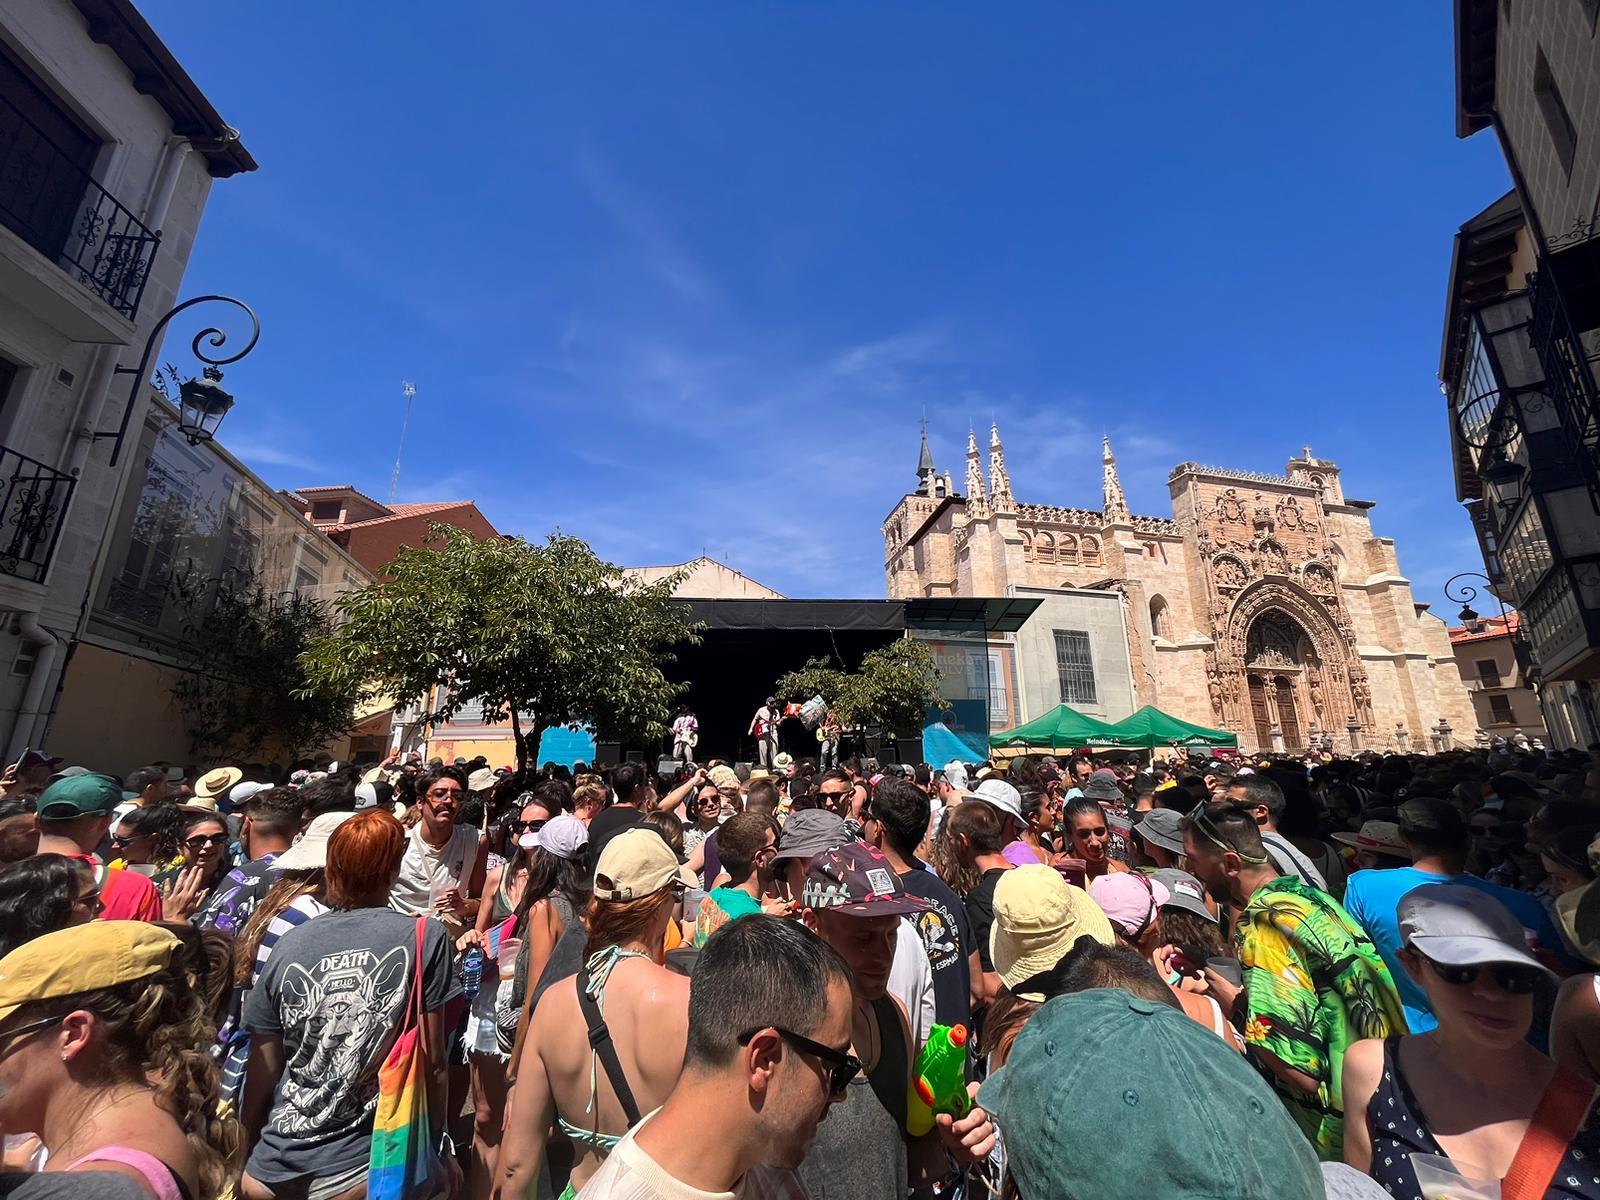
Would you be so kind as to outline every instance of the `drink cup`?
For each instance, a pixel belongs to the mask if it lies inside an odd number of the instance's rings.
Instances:
[[[498,949],[497,960],[500,980],[510,980],[514,978],[516,970],[516,966],[522,943],[520,939],[514,938],[503,938]]]

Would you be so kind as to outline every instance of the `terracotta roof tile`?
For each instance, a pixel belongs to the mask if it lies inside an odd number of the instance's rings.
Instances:
[[[1483,617],[1483,628],[1476,633],[1468,631],[1464,626],[1450,627],[1448,631],[1452,644],[1465,644],[1503,638],[1517,632],[1520,627],[1520,616],[1513,611],[1506,618],[1496,617]]]

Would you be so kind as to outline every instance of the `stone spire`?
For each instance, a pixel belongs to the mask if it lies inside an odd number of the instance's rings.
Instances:
[[[1108,523],[1126,523],[1130,521],[1130,516],[1124,493],[1116,467],[1116,462],[1108,437],[1103,440],[1103,516]]]
[[[925,417],[921,424],[921,441],[917,475],[919,479],[918,496],[932,496],[936,489],[937,474],[926,435],[927,423]]]
[[[966,482],[968,510],[974,516],[986,515],[988,506],[987,495],[981,465],[980,452],[974,431],[969,430],[969,438],[967,452],[967,477]]]
[[[993,507],[997,511],[1014,511],[1015,505],[1010,482],[1005,465],[1003,448],[997,424],[991,426],[990,453],[990,480]]]

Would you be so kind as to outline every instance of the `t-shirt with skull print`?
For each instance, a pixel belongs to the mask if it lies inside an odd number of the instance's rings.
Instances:
[[[369,908],[327,913],[288,932],[280,940],[247,1001],[242,1023],[253,1038],[278,1037],[283,1041],[283,1065],[265,1126],[246,1166],[251,1176],[265,1183],[333,1174],[367,1162],[378,1093],[378,1071],[404,1025],[412,983],[418,918],[385,909]],[[423,1010],[434,1012],[460,991],[452,969],[452,950],[442,924],[425,917],[422,972]]]

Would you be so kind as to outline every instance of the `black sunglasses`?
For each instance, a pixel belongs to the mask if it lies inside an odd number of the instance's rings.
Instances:
[[[1442,980],[1456,986],[1467,986],[1477,982],[1481,972],[1486,972],[1498,987],[1507,994],[1522,995],[1532,993],[1545,974],[1537,968],[1518,964],[1498,963],[1469,966],[1454,966],[1439,963],[1418,951],[1418,954]]]
[[[829,1066],[831,1095],[842,1096],[849,1084],[862,1070],[862,1063],[858,1058],[847,1052],[834,1049],[778,1026],[765,1026],[742,1033],[737,1040],[739,1045],[746,1046],[752,1038],[766,1029],[770,1029],[800,1052],[819,1059]]]
[[[184,845],[190,849],[199,850],[206,846],[216,844],[225,844],[230,840],[227,834],[216,834],[214,835],[199,835],[185,839]]]
[[[524,821],[519,819],[506,821],[506,827],[514,834],[520,834],[524,832],[537,832],[545,825],[546,821],[542,819]]]

